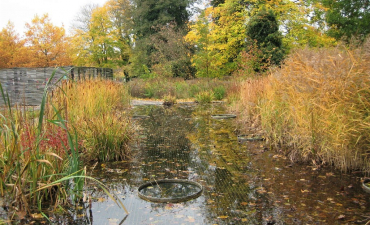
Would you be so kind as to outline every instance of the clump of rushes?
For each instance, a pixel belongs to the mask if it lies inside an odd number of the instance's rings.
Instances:
[[[9,212],[13,214],[9,219],[19,220],[16,215],[24,215],[33,213],[39,211],[42,216],[47,217],[43,212],[45,205],[50,206],[52,211],[57,206],[62,207],[68,204],[73,204],[79,200],[82,196],[84,181],[88,179],[95,181],[102,190],[128,213],[121,201],[111,195],[103,184],[93,178],[86,176],[80,158],[80,152],[81,142],[78,141],[78,136],[73,124],[65,120],[60,112],[64,111],[55,107],[52,101],[47,102],[49,81],[45,87],[40,109],[37,113],[38,118],[33,118],[25,108],[21,109],[12,106],[9,100],[8,94],[5,93],[0,83],[0,91],[2,99],[5,104],[0,113],[0,194],[10,200],[3,203],[9,208]],[[51,76],[50,81],[54,78],[56,69]],[[64,99],[63,103],[69,101],[59,96],[59,100]]]
[[[267,83],[262,90],[256,89],[259,93],[249,93],[252,89],[242,88],[241,98],[245,98],[244,102],[253,102],[251,112],[260,114],[262,126],[275,146],[284,146],[291,159],[317,163],[326,163],[331,164],[344,171],[359,169],[370,173],[370,128],[369,124],[370,100],[370,40],[368,40],[362,48],[353,50],[337,48],[329,49],[308,49],[298,50],[287,59],[282,67],[274,72],[268,77],[262,79],[268,79]]]
[[[52,205],[56,205],[65,203],[69,201],[67,194],[77,194],[78,190],[70,188],[60,180],[72,174],[81,176],[82,172],[77,155],[77,142],[68,131],[58,112],[53,113],[60,116],[50,120],[49,124],[45,122],[45,113],[47,89],[48,83],[45,89],[37,122],[27,114],[25,109],[22,110],[16,107],[12,107],[7,94],[0,85],[0,89],[2,100],[6,105],[3,109],[0,116],[0,195],[8,197],[14,200],[8,207],[12,211],[26,212],[35,209],[37,205],[41,208],[42,204],[47,201]],[[80,187],[83,179],[76,178],[68,183],[74,182],[74,187]],[[71,177],[65,181],[73,178]]]
[[[97,159],[100,161],[121,160],[129,156],[128,143],[132,138],[134,134],[134,129],[127,116],[122,112],[124,108],[128,107],[130,99],[128,92],[124,85],[107,80],[101,80],[96,79],[92,80],[86,80],[75,82],[70,81],[64,83],[61,89],[54,91],[53,96],[53,101],[58,107],[68,120],[77,130],[77,132],[83,141],[83,147],[86,154],[83,154],[86,160],[92,160]]]
[[[198,93],[195,97],[196,102],[201,103],[199,104],[211,103],[214,98],[214,95],[212,91],[205,91]]]

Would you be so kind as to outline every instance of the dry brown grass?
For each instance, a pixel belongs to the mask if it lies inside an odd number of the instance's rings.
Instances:
[[[241,105],[245,107],[244,111],[249,117],[257,115],[272,144],[278,147],[283,147],[292,160],[319,163],[327,163],[332,164],[344,171],[351,169],[358,169],[370,172],[369,156],[370,158],[370,134],[370,39],[362,47],[353,50],[343,47],[328,49],[306,49],[298,50],[291,54],[282,67],[273,72],[267,77],[247,81],[242,85],[241,96]]]

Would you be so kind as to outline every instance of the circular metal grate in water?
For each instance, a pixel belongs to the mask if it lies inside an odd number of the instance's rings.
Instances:
[[[370,193],[370,184],[369,186],[370,182],[370,178],[365,178],[362,183],[362,188],[363,188],[365,192]]]
[[[210,116],[215,119],[225,119],[232,118],[236,118],[236,115],[232,114],[218,114]]]
[[[138,188],[138,193],[139,197],[147,201],[153,202],[164,203],[169,203],[167,202],[175,203],[187,201],[196,198],[200,196],[203,190],[203,186],[196,182],[188,180],[174,179],[166,179],[164,180],[159,180],[146,183],[142,185]]]

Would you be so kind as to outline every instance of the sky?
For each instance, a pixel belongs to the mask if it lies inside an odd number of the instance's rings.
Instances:
[[[68,33],[73,20],[81,10],[82,7],[88,4],[97,4],[101,6],[108,0],[0,0],[0,30],[4,28],[7,24],[9,20],[14,24],[16,32],[23,37],[25,30],[26,32],[25,25],[26,23],[30,23],[37,13],[40,17],[46,13],[48,13],[52,23],[56,26],[64,26]]]

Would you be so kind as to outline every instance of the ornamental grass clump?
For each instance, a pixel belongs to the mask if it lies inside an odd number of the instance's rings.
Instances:
[[[261,124],[272,144],[279,148],[283,148],[292,160],[319,163],[326,163],[331,164],[344,171],[355,169],[370,172],[370,68],[370,39],[362,47],[353,50],[342,47],[327,49],[307,49],[295,50],[282,66],[267,77],[268,81],[266,86],[255,94],[247,92],[250,91],[242,88],[242,98],[259,99],[250,101],[256,104],[251,109],[260,115]]]
[[[13,107],[6,92],[5,92],[0,83],[0,89],[2,100],[5,105],[0,113],[0,193],[8,199],[12,199],[11,203],[5,202],[10,211],[27,212],[37,209],[41,211],[45,201],[50,205],[66,204],[75,199],[69,198],[69,196],[77,196],[82,190],[77,188],[83,186],[83,178],[74,177],[83,175],[78,155],[78,145],[75,136],[71,134],[65,122],[57,111],[54,111],[54,117],[47,119],[45,114],[48,82],[44,92],[38,118],[34,118],[29,116],[26,108]],[[55,76],[55,71],[51,77]]]
[[[128,144],[134,134],[134,129],[127,115],[123,114],[123,110],[129,106],[130,97],[127,90],[123,84],[116,83],[112,81],[104,80],[94,79],[92,80],[83,80],[76,82],[69,81],[64,83],[61,89],[54,91],[53,96],[53,100],[58,106],[58,107],[68,120],[76,128],[79,135],[83,141],[84,157],[87,161],[97,159],[100,161],[121,160],[129,156]]]

